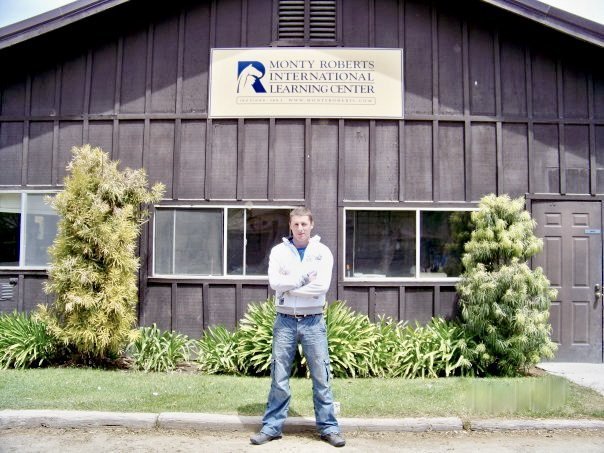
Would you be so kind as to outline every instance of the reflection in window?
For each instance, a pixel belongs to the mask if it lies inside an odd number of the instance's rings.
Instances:
[[[223,213],[222,209],[160,209],[156,210],[155,231],[155,272],[164,274],[222,275],[222,249]]]
[[[45,203],[44,198],[49,194],[45,193],[0,193],[0,266],[31,267],[44,267],[51,261],[47,250],[52,243],[57,233],[57,227],[58,217],[53,209]]]
[[[441,277],[458,277],[463,271],[461,260],[464,244],[469,238],[470,213],[461,211],[456,212],[440,211],[421,211],[420,261],[420,277],[428,278]]]
[[[20,194],[0,194],[0,266],[19,266],[20,235],[21,203],[20,198]]]
[[[270,249],[288,234],[289,211],[284,209],[206,208],[179,208],[175,209],[159,208],[155,212],[154,269],[155,274],[172,275],[206,275],[210,276],[239,275],[268,275],[268,260]],[[223,253],[226,249],[226,265],[223,269]],[[224,222],[226,213],[226,235]]]
[[[346,276],[372,278],[381,277],[414,277],[415,259],[415,219],[416,213],[412,211],[348,211],[346,217]]]
[[[461,260],[464,244],[469,238],[471,229],[470,212],[458,211],[395,210],[391,211],[361,210],[346,210],[346,245],[345,276],[359,278],[401,278],[443,278],[458,277],[463,271]],[[419,214],[419,233],[416,232],[416,219]]]
[[[246,210],[246,244],[245,248],[246,264],[246,275],[268,275],[268,261],[270,249],[281,241],[281,238],[288,235],[289,229],[289,212],[286,210],[257,209],[253,210]]]
[[[28,194],[26,198],[25,261],[25,266],[45,266],[50,260],[47,250],[51,245],[57,233],[57,226],[58,218],[53,209],[44,202],[45,194]]]

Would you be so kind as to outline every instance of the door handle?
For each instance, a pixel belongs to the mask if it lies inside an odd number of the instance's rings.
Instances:
[[[594,288],[594,294],[596,299],[596,303],[602,296],[602,288],[600,284],[596,284]]]

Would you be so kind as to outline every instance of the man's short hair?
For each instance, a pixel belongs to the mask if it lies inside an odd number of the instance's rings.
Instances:
[[[309,209],[305,207],[298,207],[293,209],[290,213],[290,223],[294,216],[308,216],[311,223],[313,222],[313,218],[310,209]]]

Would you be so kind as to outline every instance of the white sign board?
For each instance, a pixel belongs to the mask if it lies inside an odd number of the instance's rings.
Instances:
[[[215,118],[276,117],[385,118],[403,118],[403,64],[402,49],[300,48],[243,48],[239,49],[211,49],[209,116]]]

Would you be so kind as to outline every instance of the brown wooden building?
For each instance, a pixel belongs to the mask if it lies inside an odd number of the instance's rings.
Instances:
[[[602,362],[602,301],[593,288],[602,284],[602,207],[604,184],[604,27],[532,0],[483,1],[393,0],[175,0],[168,2],[133,0],[82,0],[0,31],[0,311],[27,310],[44,301],[45,250],[55,233],[55,217],[42,202],[42,195],[60,189],[72,146],[87,143],[102,147],[125,166],[146,168],[151,180],[164,182],[167,197],[156,208],[141,237],[140,322],[199,336],[204,327],[220,323],[233,328],[249,302],[265,300],[270,294],[266,276],[266,253],[287,231],[287,212],[292,206],[307,205],[314,211],[317,232],[334,253],[335,269],[329,299],[346,299],[351,307],[374,318],[381,314],[422,323],[437,315],[452,317],[456,308],[455,282],[460,270],[450,247],[453,217],[476,206],[480,197],[491,192],[525,197],[546,247],[533,264],[542,266],[560,294],[551,311],[554,340],[561,344],[558,359]],[[266,117],[218,119],[208,116],[210,49],[286,47],[403,48],[404,114],[400,119]]]

